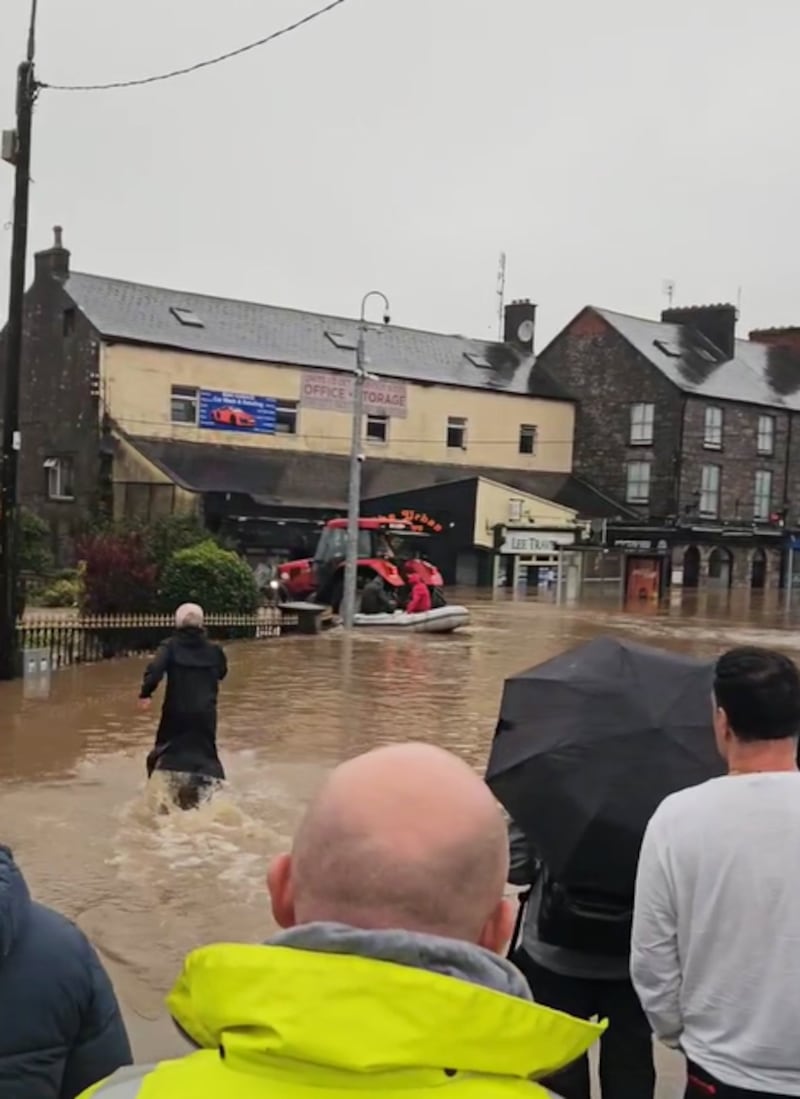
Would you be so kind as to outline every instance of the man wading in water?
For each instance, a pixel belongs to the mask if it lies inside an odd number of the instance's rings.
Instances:
[[[155,770],[169,772],[169,796],[180,809],[197,808],[225,776],[216,748],[217,702],[219,684],[227,675],[227,661],[222,649],[208,640],[203,627],[204,611],[199,605],[187,603],[178,608],[176,615],[176,633],[160,647],[144,674],[139,700],[140,710],[150,710],[152,696],[163,677],[167,675],[167,686],[154,748],[147,757],[147,772],[149,778]]]

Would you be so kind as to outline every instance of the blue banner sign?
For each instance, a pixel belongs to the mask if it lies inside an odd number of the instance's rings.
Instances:
[[[276,399],[246,394],[204,390],[200,389],[199,394],[198,425],[202,428],[258,434],[276,434]]]

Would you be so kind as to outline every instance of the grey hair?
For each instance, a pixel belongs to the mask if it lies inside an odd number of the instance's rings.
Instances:
[[[185,603],[178,607],[175,616],[176,627],[179,629],[190,627],[202,627],[204,623],[204,613],[203,609],[200,605],[192,603]]]

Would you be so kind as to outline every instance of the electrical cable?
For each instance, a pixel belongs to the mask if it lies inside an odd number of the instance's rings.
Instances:
[[[66,92],[88,92],[103,91],[143,86],[187,75],[232,59],[261,47],[302,27],[346,2],[346,0],[331,0],[327,4],[290,24],[262,38],[221,54],[181,68],[143,78],[94,84],[56,84],[38,80],[38,86],[47,90]]]

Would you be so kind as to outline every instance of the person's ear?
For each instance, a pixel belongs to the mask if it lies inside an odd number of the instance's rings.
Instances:
[[[484,925],[478,941],[479,945],[501,956],[505,954],[513,932],[515,921],[515,911],[514,902],[504,897],[497,905]]]
[[[272,913],[278,925],[285,930],[296,925],[294,894],[292,878],[292,860],[288,852],[275,857],[270,864],[267,877],[267,884],[271,902]]]

